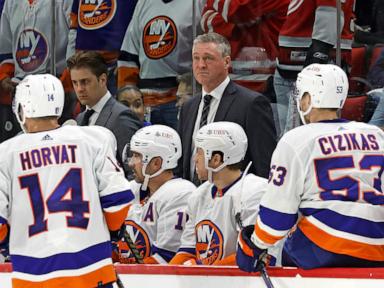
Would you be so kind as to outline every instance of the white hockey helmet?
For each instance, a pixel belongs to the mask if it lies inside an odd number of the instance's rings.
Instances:
[[[205,163],[205,167],[208,171],[208,178],[211,183],[212,181],[212,172],[218,172],[226,166],[237,163],[244,159],[247,150],[248,142],[246,134],[242,127],[236,123],[223,121],[221,122],[213,122],[202,127],[197,133],[195,139],[195,146],[202,149],[204,153]],[[207,164],[212,157],[212,153],[217,151],[223,153],[223,163],[218,167],[213,169]]]
[[[303,69],[298,75],[296,83],[296,91],[298,110],[303,123],[305,123],[304,116],[310,113],[313,108],[342,108],[347,97],[349,85],[347,75],[341,68],[336,65],[330,64],[311,64]],[[300,106],[300,101],[305,93],[309,93],[311,97],[311,104],[307,111],[301,111]]]
[[[129,147],[126,146],[124,154],[126,154],[127,150],[138,153],[142,155],[142,164],[143,162],[142,172],[145,178],[142,188],[145,190],[148,184],[149,179],[158,175],[165,170],[172,169],[177,167],[178,161],[182,154],[181,141],[177,132],[173,129],[164,125],[151,125],[140,129],[132,136]],[[154,157],[160,157],[162,160],[162,166],[157,172],[151,175],[146,174],[146,168],[149,163]],[[127,157],[123,155],[123,159]]]
[[[18,121],[23,129],[24,129],[25,118],[36,118],[50,116],[56,116],[60,117],[62,113],[64,104],[64,90],[61,81],[53,75],[47,74],[39,74],[37,75],[28,75],[17,85],[14,102],[14,112]]]

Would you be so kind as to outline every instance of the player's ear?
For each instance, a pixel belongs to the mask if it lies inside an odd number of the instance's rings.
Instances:
[[[163,160],[162,159],[161,157],[156,157],[151,160],[153,167],[156,171],[160,169],[162,165]]]
[[[221,153],[215,153],[212,155],[211,162],[211,167],[214,168],[219,167],[223,162],[222,155],[219,154]]]

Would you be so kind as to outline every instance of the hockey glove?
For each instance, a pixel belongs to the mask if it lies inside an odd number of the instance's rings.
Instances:
[[[239,235],[237,251],[236,256],[236,260],[237,264],[241,270],[248,272],[252,272],[261,271],[263,263],[263,259],[266,255],[267,251],[266,249],[261,249],[254,244],[251,240],[251,236],[254,231],[254,225],[249,225],[242,229]]]
[[[304,67],[314,63],[325,64],[329,63],[329,57],[330,51],[333,47],[333,45],[314,39],[312,39],[312,43],[307,52],[307,55],[305,60]]]

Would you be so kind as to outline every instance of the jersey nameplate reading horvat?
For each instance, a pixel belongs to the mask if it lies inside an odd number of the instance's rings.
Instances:
[[[34,168],[38,168],[50,165],[54,165],[68,163],[76,163],[76,153],[77,145],[55,145],[57,146],[46,147],[30,150],[32,151],[26,151],[19,153],[20,160],[21,166],[23,171],[29,170]]]

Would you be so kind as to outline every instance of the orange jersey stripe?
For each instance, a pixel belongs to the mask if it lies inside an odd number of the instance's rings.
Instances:
[[[155,106],[165,104],[174,101],[176,101],[176,96],[177,88],[175,87],[176,88],[172,88],[165,92],[164,93],[158,92],[152,90],[149,93],[147,89],[145,89],[141,90],[143,94],[144,105],[147,106]]]
[[[276,236],[272,235],[265,231],[261,229],[257,223],[255,225],[255,233],[258,238],[265,243],[270,244],[268,245],[273,245],[278,241],[285,237],[283,236]]]
[[[113,265],[107,265],[95,271],[85,274],[77,276],[60,277],[39,282],[35,282],[18,279],[16,278],[12,279],[12,288],[39,288],[43,287],[56,288],[67,288],[71,287],[82,288],[97,287],[100,282],[104,284],[110,283],[116,281],[116,276]]]
[[[69,93],[74,92],[74,90],[70,75],[68,68],[65,68],[63,71],[63,72],[60,77],[60,79],[63,85],[65,93]]]
[[[5,63],[1,65],[0,66],[0,81],[8,77],[11,78],[15,75],[14,74],[15,69],[14,64],[10,63]]]
[[[251,249],[243,239],[242,235],[240,232],[238,240],[239,242],[239,246],[240,244],[241,249],[247,256],[252,257],[254,256],[253,250]]]
[[[70,16],[70,28],[72,29],[76,29],[78,26],[78,15],[74,13],[71,13]]]
[[[170,260],[169,264],[172,265],[181,265],[185,262],[189,260],[194,260],[196,259],[195,255],[187,253],[178,253]]]
[[[343,254],[351,256],[358,258],[363,259],[374,261],[384,261],[384,245],[374,245],[346,239],[340,237],[334,236],[324,231],[310,223],[306,218],[302,218],[298,225],[298,226],[305,235],[308,238],[314,243],[320,247],[328,251],[339,254]]]
[[[224,266],[232,266],[236,265],[236,254],[234,253],[220,260],[215,261],[213,264],[213,265]]]
[[[117,70],[117,86],[119,89],[129,85],[137,86],[138,81],[139,77],[139,68],[137,67],[119,67]]]
[[[0,242],[2,242],[6,237],[8,233],[8,228],[6,224],[2,224],[0,227]]]
[[[145,265],[146,264],[159,264],[155,258],[151,256],[147,257],[143,259]]]
[[[108,212],[104,212],[104,214],[109,230],[114,231],[119,230],[124,222],[124,221],[127,216],[128,212],[128,205],[123,208],[115,212],[111,212],[111,213]]]

